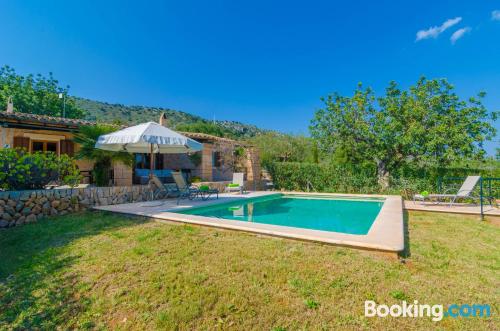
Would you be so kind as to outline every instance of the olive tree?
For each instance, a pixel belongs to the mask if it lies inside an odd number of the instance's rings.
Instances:
[[[451,162],[464,158],[480,158],[484,155],[483,142],[492,138],[496,132],[491,122],[496,120],[497,112],[488,112],[480,100],[485,96],[484,91],[464,101],[454,93],[454,87],[444,79],[436,79],[428,80],[422,76],[415,85],[406,90],[401,90],[395,82],[390,83],[383,96],[377,98],[372,90],[359,84],[352,97],[342,96],[336,93],[322,99],[324,107],[316,112],[310,127],[311,134],[318,142],[320,148],[323,152],[332,153],[339,149],[347,152],[353,160],[371,161],[376,164],[379,183],[384,189],[388,186],[390,172],[396,169],[406,162],[423,162],[440,166],[445,166]]]

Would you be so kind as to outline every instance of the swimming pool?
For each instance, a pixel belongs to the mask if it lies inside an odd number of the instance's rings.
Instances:
[[[372,226],[384,203],[384,199],[379,199],[323,196],[274,194],[269,196],[254,198],[179,211],[179,213],[231,220],[266,224],[299,228],[344,233],[358,235],[366,235]]]
[[[283,192],[256,191],[243,195],[221,193],[218,199],[211,199],[204,201],[200,199],[182,200],[178,205],[176,199],[169,199],[152,206],[144,206],[142,202],[135,203],[93,207],[96,209],[146,217],[165,223],[176,222],[232,230],[249,232],[261,235],[293,239],[395,253],[403,251],[405,247],[405,232],[403,212],[403,202],[401,196],[387,195],[344,194],[326,193]]]

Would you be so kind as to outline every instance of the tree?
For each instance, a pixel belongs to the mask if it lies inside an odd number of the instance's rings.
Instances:
[[[129,166],[133,166],[134,161],[133,154],[126,152],[117,152],[107,151],[95,148],[96,142],[99,136],[116,131],[118,127],[110,125],[105,125],[99,124],[92,126],[86,126],[80,127],[79,132],[75,135],[74,140],[76,143],[80,144],[80,148],[77,152],[75,156],[78,159],[86,159],[94,162],[94,167],[92,174],[94,180],[98,186],[105,186],[109,184],[109,175],[113,162],[121,162]]]
[[[480,101],[486,93],[479,93],[477,97],[472,97],[465,101],[461,100],[453,91],[453,86],[444,79],[428,80],[422,76],[417,83],[406,91],[400,90],[395,82],[391,82],[387,88],[384,96],[377,99],[370,88],[364,89],[360,83],[351,98],[334,93],[322,99],[326,107],[317,111],[310,127],[311,134],[317,140],[322,151],[330,153],[340,149],[347,153],[350,159],[374,162],[377,166],[377,173],[380,185],[384,188],[388,186],[390,172],[396,169],[406,162],[418,162],[443,166],[462,158],[480,158],[484,156],[483,142],[492,138],[496,132],[491,122],[497,118],[497,112],[489,113]]]
[[[302,136],[297,136],[273,132],[269,132],[249,139],[250,144],[255,145],[259,150],[261,162],[264,166],[270,162],[310,162],[317,163],[319,158],[316,143],[310,138]]]
[[[84,114],[82,110],[76,107],[74,100],[68,97],[69,87],[60,87],[58,82],[50,72],[47,78],[39,74],[35,76],[31,74],[24,76],[17,74],[14,69],[8,66],[5,66],[0,69],[0,103],[1,107],[5,107],[9,97],[12,97],[15,111],[34,114],[54,116],[59,117],[63,117],[63,107],[65,111],[66,118],[82,118]],[[66,96],[63,100],[58,97],[60,93]]]

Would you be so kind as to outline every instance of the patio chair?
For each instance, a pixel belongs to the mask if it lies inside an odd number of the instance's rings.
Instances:
[[[440,194],[428,194],[430,195],[415,194],[413,198],[415,204],[417,200],[424,202],[426,198],[430,200],[435,199],[439,201],[441,198],[442,200],[449,199],[450,201],[450,207],[455,203],[457,199],[463,199],[467,198],[476,199],[478,198],[471,196],[472,192],[480,179],[480,176],[468,176],[465,180],[460,188],[456,194],[450,194],[446,193]]]
[[[186,198],[192,200],[199,196],[203,200],[207,200],[212,194],[216,194],[218,200],[218,195],[219,191],[217,189],[213,189],[209,188],[201,190],[197,187],[193,185],[188,185],[184,177],[181,172],[172,172],[172,175],[179,191],[179,194],[177,198],[177,204],[179,204],[180,200]]]
[[[152,193],[152,200],[153,200],[161,195],[160,194],[164,193],[164,198],[168,198],[176,196],[179,194],[179,190],[175,184],[166,184],[162,182],[161,181],[156,175],[153,175],[150,180],[158,189]]]
[[[242,173],[233,173],[233,178],[232,183],[226,186],[226,191],[228,192],[232,192],[239,191],[241,195],[242,194],[244,193],[244,174]]]

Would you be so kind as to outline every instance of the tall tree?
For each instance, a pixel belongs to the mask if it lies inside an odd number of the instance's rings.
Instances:
[[[65,117],[70,118],[79,118],[83,117],[83,111],[76,106],[74,100],[68,96],[69,86],[63,87],[59,86],[59,83],[50,72],[47,78],[39,74],[23,76],[16,73],[14,69],[8,66],[5,66],[0,69],[0,109],[4,108],[7,103],[8,98],[12,97],[15,111],[20,112],[61,117],[65,112]],[[61,93],[63,98],[58,97]]]
[[[401,90],[395,82],[390,83],[384,96],[376,98],[372,90],[359,84],[352,97],[346,97],[335,93],[322,99],[326,107],[317,111],[310,127],[311,135],[318,140],[320,148],[324,151],[332,153],[339,148],[346,152],[354,159],[371,161],[377,164],[379,182],[382,187],[388,187],[390,172],[406,162],[422,162],[443,166],[461,158],[480,158],[484,155],[483,142],[492,138],[496,131],[491,122],[497,119],[497,112],[488,112],[480,100],[486,95],[482,92],[466,101],[460,99],[454,92],[453,86],[444,79],[428,80],[422,76],[415,85],[406,90]]]

